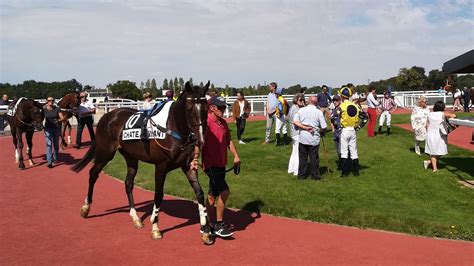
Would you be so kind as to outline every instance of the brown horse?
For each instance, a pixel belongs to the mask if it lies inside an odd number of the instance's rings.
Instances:
[[[166,176],[169,171],[179,168],[184,172],[195,193],[197,199],[202,231],[202,239],[205,244],[213,244],[213,239],[210,232],[210,223],[205,205],[204,194],[198,180],[197,170],[191,164],[195,165],[201,147],[204,141],[204,135],[207,125],[207,119],[208,107],[205,95],[209,87],[209,82],[203,87],[191,86],[188,81],[185,85],[185,89],[176,101],[171,105],[165,129],[160,130],[167,133],[165,139],[135,140],[122,140],[122,129],[132,115],[136,114],[137,110],[126,108],[119,108],[105,114],[98,123],[95,139],[85,156],[76,164],[71,169],[76,172],[80,171],[94,158],[94,164],[89,173],[89,187],[87,197],[81,211],[81,216],[87,217],[91,207],[94,186],[98,178],[99,173],[108,162],[113,159],[117,150],[124,156],[127,166],[127,173],[125,181],[125,187],[130,207],[130,213],[134,226],[138,228],[144,227],[136,212],[132,192],[134,184],[134,179],[138,169],[138,160],[155,165],[155,186],[154,205],[151,217],[152,230],[151,235],[153,239],[161,239],[162,235],[158,227],[158,215],[163,196],[163,189]]]
[[[72,127],[69,120],[72,116],[76,116],[80,105],[79,93],[71,93],[67,94],[58,102],[58,106],[61,110],[59,116],[60,114],[61,132],[60,136],[61,138],[61,148],[64,149],[71,143],[71,133]],[[66,130],[68,130],[67,143],[65,138]]]
[[[44,112],[43,107],[39,102],[29,99],[21,98],[9,104],[8,120],[11,130],[11,134],[13,138],[13,142],[15,149],[15,158],[17,163],[19,163],[19,169],[24,170],[25,168],[23,153],[23,133],[25,133],[26,139],[28,145],[27,150],[30,166],[34,165],[32,154],[32,148],[33,144],[32,139],[35,129],[39,131],[43,129]]]

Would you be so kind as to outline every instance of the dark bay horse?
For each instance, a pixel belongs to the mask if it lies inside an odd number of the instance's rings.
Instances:
[[[169,171],[179,168],[184,172],[195,193],[197,199],[201,225],[203,230],[202,239],[205,244],[213,244],[214,241],[210,233],[210,223],[207,214],[203,191],[198,181],[197,169],[191,168],[191,162],[197,157],[204,142],[204,135],[207,125],[207,119],[208,107],[205,95],[209,87],[209,82],[203,87],[191,86],[188,81],[185,85],[185,89],[176,101],[171,105],[166,126],[166,139],[134,140],[122,141],[122,130],[125,124],[132,115],[136,114],[138,110],[127,108],[119,108],[105,114],[98,123],[95,139],[85,156],[76,164],[71,169],[76,172],[81,171],[91,160],[95,159],[94,165],[89,172],[89,187],[87,197],[81,211],[81,216],[87,217],[91,207],[94,186],[98,178],[99,173],[108,162],[113,159],[117,150],[124,156],[127,166],[127,173],[125,181],[125,188],[130,207],[130,213],[134,226],[138,228],[143,227],[143,223],[136,213],[133,196],[134,179],[138,169],[138,160],[155,165],[155,186],[154,205],[150,220],[152,225],[151,238],[160,239],[162,235],[158,227],[159,210],[163,197],[163,189],[166,176]]]
[[[58,107],[60,108],[60,112],[61,134],[60,133],[61,140],[61,148],[64,149],[71,143],[71,133],[72,127],[69,121],[70,118],[77,115],[80,104],[79,93],[75,92],[71,93],[65,95],[58,103]],[[67,143],[65,138],[66,130],[68,130]]]
[[[24,170],[25,168],[23,153],[23,133],[25,133],[27,144],[28,145],[27,150],[30,166],[34,165],[32,154],[32,148],[33,144],[32,139],[35,129],[41,131],[43,128],[44,112],[43,107],[39,102],[29,99],[21,98],[9,104],[9,111],[16,106],[15,112],[11,115],[7,115],[9,124],[11,129],[11,134],[13,138],[13,142],[15,149],[15,158],[17,163],[19,163],[19,169]]]

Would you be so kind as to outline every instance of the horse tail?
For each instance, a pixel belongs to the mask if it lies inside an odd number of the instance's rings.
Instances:
[[[71,170],[77,173],[83,170],[89,162],[91,162],[94,157],[95,153],[95,141],[92,141],[92,143],[89,149],[82,159],[71,167]]]

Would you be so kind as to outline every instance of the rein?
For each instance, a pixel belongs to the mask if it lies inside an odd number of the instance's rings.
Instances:
[[[23,124],[30,127],[35,128],[35,126],[31,123],[27,123],[22,120],[16,116],[15,117],[16,119]]]

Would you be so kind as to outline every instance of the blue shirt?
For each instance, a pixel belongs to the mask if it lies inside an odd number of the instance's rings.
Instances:
[[[268,108],[267,113],[271,114],[275,112],[278,104],[278,101],[276,96],[275,93],[272,93],[270,92],[267,97]]]
[[[319,145],[320,141],[320,130],[328,128],[323,114],[323,113],[313,105],[309,105],[299,109],[295,115],[293,121],[298,121],[304,125],[309,126],[314,128],[314,131],[311,133],[305,130],[299,130],[299,143],[307,145],[315,146]]]
[[[317,95],[318,105],[319,107],[326,108],[328,107],[331,99],[330,95],[326,93],[326,94],[322,92]]]

